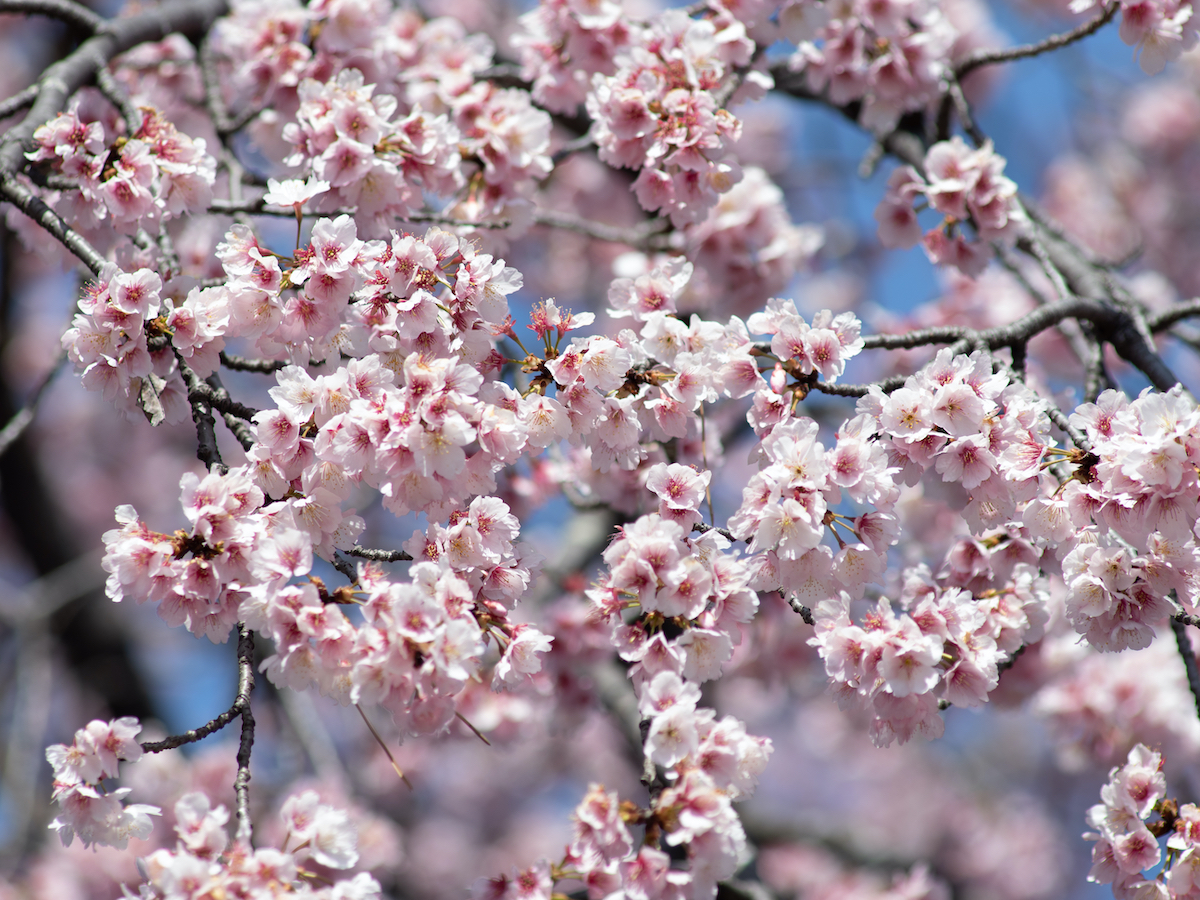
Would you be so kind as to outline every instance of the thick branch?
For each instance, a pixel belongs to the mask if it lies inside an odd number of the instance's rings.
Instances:
[[[239,675],[238,698],[242,701],[240,709],[242,724],[237,761],[238,767],[235,782],[236,813],[238,824],[237,838],[247,846],[251,844],[252,830],[249,807],[250,760],[254,740],[255,722],[251,707],[250,696],[254,686],[254,643],[253,632],[239,623],[238,657],[239,661]]]
[[[411,555],[404,551],[390,551],[377,549],[365,548],[356,546],[346,551],[349,555],[374,561],[383,561],[387,562],[398,561],[410,561],[413,559]]]
[[[175,354],[180,373],[188,392],[188,397],[197,431],[197,458],[201,460],[210,471],[223,465],[215,436],[215,418],[213,414],[212,389],[186,363],[176,349]]]

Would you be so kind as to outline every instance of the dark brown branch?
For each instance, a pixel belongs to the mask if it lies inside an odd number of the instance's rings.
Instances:
[[[1008,48],[1003,50],[978,51],[959,64],[955,71],[955,79],[960,79],[969,73],[980,67],[1032,57],[1056,50],[1078,41],[1094,33],[1110,21],[1120,7],[1120,3],[1112,2],[1101,15],[1069,31],[1053,35],[1037,43]]]
[[[335,552],[330,561],[331,565],[352,584],[358,584],[358,575],[355,567],[352,563],[339,553]]]
[[[232,399],[222,384],[218,375],[214,373],[206,379],[205,384],[208,392],[206,397],[216,409],[224,413],[230,414],[246,421],[251,421],[259,411]]]
[[[288,365],[287,361],[263,359],[254,359],[228,354],[222,351],[220,357],[222,364],[232,370],[269,374],[279,371]],[[220,283],[224,284],[225,280],[221,278]]]
[[[740,541],[727,529],[713,526],[702,522],[699,522],[692,525],[692,530],[703,534],[711,531],[715,531],[734,543]]]
[[[809,607],[803,605],[793,596],[789,594],[785,594],[786,601],[793,611],[799,615],[805,623],[811,626],[815,626],[815,620]]]
[[[885,393],[890,393],[902,387],[907,379],[905,376],[892,376],[872,384],[832,384],[818,381],[811,385],[813,390],[830,396],[853,397],[862,397],[867,395],[872,387],[878,387]]]
[[[227,427],[237,440],[244,450],[248,452],[252,448],[256,442],[254,437],[249,427],[246,422],[229,413],[223,413],[223,419]]]
[[[127,135],[132,136],[142,125],[142,112],[131,100],[128,93],[106,67],[98,70],[96,74],[96,86],[105,97],[117,108],[125,125]]]
[[[237,757],[238,768],[235,780],[236,815],[238,823],[237,839],[249,847],[251,842],[252,830],[249,807],[249,783],[251,779],[250,765],[255,729],[255,724],[250,699],[254,686],[254,633],[239,623],[238,630],[239,637],[238,644],[239,676],[238,697],[241,701],[240,712],[242,726]]]
[[[939,344],[949,344],[971,339],[974,330],[960,326],[943,326],[918,330],[899,335],[889,334],[868,335],[863,338],[864,349],[912,349],[918,347]]]
[[[1198,715],[1200,713],[1200,669],[1197,665],[1196,655],[1186,630],[1186,625],[1174,615],[1171,619],[1171,627],[1176,639],[1177,645],[1184,664],[1188,686],[1193,696]]]
[[[366,548],[356,546],[344,552],[353,556],[369,560],[389,562],[396,561],[410,561],[413,559],[410,554],[404,551],[391,551]]]
[[[237,693],[230,708],[198,728],[154,742],[144,742],[140,745],[145,753],[155,753],[177,748],[186,744],[197,742],[222,729],[242,714],[243,709],[249,707],[254,678],[253,671],[253,634],[239,625],[238,653],[239,676]]]
[[[154,742],[142,742],[141,747],[147,753],[156,753],[177,748],[184,745],[197,742],[219,731],[240,715],[240,707],[236,699],[234,705],[211,720],[198,728]]]
[[[210,471],[219,467],[223,470],[223,464],[216,441],[212,396],[214,390],[202,380],[197,373],[188,366],[180,353],[172,346],[183,381],[188,393],[188,398],[197,431],[197,458],[201,460]]]

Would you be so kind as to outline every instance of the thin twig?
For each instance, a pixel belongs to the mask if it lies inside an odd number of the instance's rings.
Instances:
[[[586,149],[594,144],[594,140],[589,132],[584,134],[565,143],[561,148],[551,155],[551,162],[556,165],[562,160],[571,155],[582,150]]]
[[[981,146],[985,144],[987,139],[975,122],[974,117],[971,111],[960,81],[956,78],[950,78],[947,88],[948,93],[964,130],[972,139],[976,146]]]
[[[534,220],[539,224],[571,231],[607,242],[624,244],[635,247],[642,247],[647,245],[650,238],[667,230],[669,223],[664,219],[656,219],[634,227],[615,226],[584,219],[565,212],[543,208],[534,211]]]
[[[467,728],[487,746],[491,746],[490,741],[468,720],[459,712],[456,710],[455,715]]]
[[[1200,297],[1173,306],[1156,315],[1147,317],[1146,323],[1152,333],[1162,332],[1184,319],[1200,315]]]
[[[399,766],[392,753],[383,739],[367,717],[360,704],[355,703],[355,708],[359,711],[360,715],[370,731],[372,735],[386,755],[390,762],[394,770],[404,783],[412,790],[413,786],[411,782]]]
[[[35,388],[26,403],[0,431],[0,455],[4,454],[8,449],[20,436],[33,420],[39,403],[45,391],[61,369],[67,358],[66,354],[62,353],[52,368]]]
[[[1037,56],[1072,44],[1094,33],[1110,21],[1120,7],[1120,3],[1115,1],[1105,8],[1101,15],[1069,31],[1053,35],[1039,42],[1000,50],[978,51],[959,64],[955,71],[955,77],[960,80],[967,74],[983,66],[1012,61]]]
[[[251,692],[253,685],[253,639],[251,634],[245,630],[243,626],[239,626],[238,658],[239,662],[239,684],[236,696],[230,708],[198,728],[157,741],[141,743],[143,751],[147,753],[156,753],[197,742],[222,729],[241,714],[243,708],[249,705]],[[249,643],[248,651],[245,644],[248,639]]]
[[[131,136],[136,133],[141,126],[143,115],[140,109],[133,103],[123,85],[120,84],[107,67],[101,67],[96,74],[96,86],[105,97],[116,107],[124,122],[127,135]]]

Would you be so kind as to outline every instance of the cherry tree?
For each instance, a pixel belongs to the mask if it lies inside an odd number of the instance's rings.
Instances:
[[[977,0],[704,0],[683,8],[631,0],[549,0],[517,6],[456,0],[182,0],[89,6],[74,0],[0,0],[1,88],[0,480],[5,688],[3,897],[251,897],[706,900],[716,897],[1053,898],[1108,884],[1116,898],[1200,897],[1200,673],[1190,631],[1200,626],[1200,411],[1187,383],[1200,377],[1195,216],[1200,116],[1199,25],[1187,0],[989,6]],[[1039,160],[999,108],[1023,66],[1080,65],[1094,66],[1072,149]],[[826,182],[795,124],[862,149],[832,191],[871,199],[822,213],[800,182]],[[933,298],[901,301],[887,268],[901,259]],[[1006,36],[998,22],[1041,34],[1027,44]]]

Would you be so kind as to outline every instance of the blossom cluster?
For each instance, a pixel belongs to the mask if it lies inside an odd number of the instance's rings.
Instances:
[[[351,869],[358,861],[356,827],[347,814],[321,802],[315,791],[307,791],[286,800],[279,812],[286,835],[282,848],[252,848],[241,840],[231,842],[225,828],[230,815],[223,805],[214,808],[206,794],[197,791],[183,795],[175,805],[177,843],[173,850],[157,849],[143,860],[143,870],[148,881],[139,888],[141,900],[185,900],[205,896],[295,897],[316,900],[380,900],[381,887],[371,875],[362,871],[352,878],[317,887],[325,878],[304,867],[308,861],[333,870]]]
[[[1191,398],[1178,388],[1166,393],[1145,392],[1131,401],[1118,391],[1105,391],[1094,404],[1083,404],[1071,417],[1073,425],[1086,431],[1092,446],[1091,466],[1056,497],[1042,499],[1033,514],[1059,539],[1070,533],[1076,544],[1062,559],[1063,576],[1068,588],[1067,613],[1074,625],[1094,646],[1111,650],[1147,647],[1154,636],[1153,623],[1175,610],[1171,595],[1190,605],[1196,599],[1193,575],[1200,560],[1196,529],[1200,490],[1195,464],[1200,458],[1200,412]]]
[[[416,559],[407,582],[391,582],[374,566],[361,567],[355,587],[330,592],[311,573],[315,549],[331,555],[334,547],[350,548],[362,527],[360,519],[342,514],[339,497],[326,487],[310,485],[305,494],[268,504],[245,467],[224,474],[184,475],[182,502],[193,528],[171,536],[151,531],[129,506],[117,510],[121,527],[105,534],[109,597],[157,601],[162,619],[217,640],[225,640],[236,621],[271,638],[277,651],[262,664],[272,682],[300,691],[313,686],[342,703],[378,703],[391,711],[396,720],[420,734],[443,730],[454,717],[456,695],[481,674],[488,635],[505,648],[495,672],[496,686],[515,685],[541,669],[540,653],[549,649],[549,639],[535,628],[510,625],[506,616],[531,581],[530,560],[519,557],[512,543],[519,526],[501,500],[479,497],[446,528],[435,524],[426,535],[418,533],[409,544]],[[364,620],[356,626],[340,609],[340,603],[360,606]]]
[[[374,235],[386,234],[392,222],[424,207],[426,194],[457,198],[453,213],[471,222],[512,215],[529,199],[534,183],[549,174],[550,117],[532,105],[527,90],[499,87],[477,76],[493,64],[494,47],[484,35],[466,35],[460,24],[447,18],[424,22],[415,12],[376,3],[355,4],[332,0],[301,8],[276,5],[263,17],[257,3],[239,2],[219,30],[216,47],[232,68],[235,109],[261,107],[255,126],[278,137],[262,143],[287,166],[330,183],[332,191],[320,201],[323,210],[356,208],[362,229]],[[316,35],[311,49],[303,39],[306,26]],[[295,108],[286,121],[275,110]]]
[[[1178,58],[1182,53],[1195,47],[1200,37],[1200,24],[1194,17],[1195,10],[1190,0],[1120,0],[1121,20],[1118,34],[1124,43],[1133,47],[1140,66],[1147,75],[1155,75],[1161,72],[1167,63]],[[1096,7],[1096,0],[1072,0],[1068,7],[1072,13],[1083,13]]]
[[[521,17],[519,29],[512,39],[522,63],[522,76],[532,84],[533,98],[552,112],[573,113],[586,97],[594,75],[614,75],[616,56],[634,40],[637,26],[629,20],[620,3],[609,0],[581,4],[570,0],[549,0],[539,4]]]
[[[878,746],[886,746],[896,739],[903,743],[917,733],[939,738],[944,726],[937,712],[941,701],[966,708],[982,705],[998,684],[999,666],[1023,646],[1041,639],[1047,619],[1047,592],[1034,568],[1020,563],[1004,589],[987,591],[979,599],[960,587],[945,587],[919,572],[910,572],[895,611],[886,597],[876,601],[858,626],[850,617],[851,596],[843,591],[839,600],[824,602],[813,611],[817,632],[810,642],[818,649],[842,705],[863,705],[872,712],[871,737]]]
[[[1200,886],[1200,858],[1196,846],[1200,833],[1200,808],[1190,804],[1181,806],[1166,799],[1166,780],[1162,770],[1162,755],[1139,743],[1130,751],[1126,764],[1112,769],[1107,783],[1101,790],[1101,802],[1087,811],[1087,825],[1097,830],[1083,834],[1085,839],[1096,842],[1092,852],[1093,864],[1088,881],[1112,885],[1114,896],[1121,899],[1145,896],[1177,898],[1192,897]],[[1169,825],[1174,826],[1167,843],[1169,863],[1157,879],[1146,879],[1142,872],[1162,862],[1162,849],[1157,841]],[[1147,820],[1155,813],[1161,814],[1162,820],[1148,827]]]
[[[182,134],[155,109],[142,107],[140,123],[127,123],[133,132],[123,136],[110,135],[101,120],[84,120],[77,105],[34,131],[36,149],[26,155],[33,162],[48,161],[52,170],[66,178],[80,192],[83,202],[77,205],[85,228],[95,228],[108,217],[119,230],[131,233],[139,227],[149,227],[162,220],[203,211],[210,204],[216,171],[215,159],[206,152],[206,141]]]
[[[1018,202],[1016,184],[1003,175],[1005,160],[995,152],[990,142],[972,150],[959,136],[930,146],[924,161],[925,177],[910,166],[900,166],[890,176],[886,193],[875,212],[881,241],[887,247],[910,247],[920,241],[931,261],[943,265],[952,265],[973,278],[981,273],[992,256],[991,242],[996,241],[1012,246],[1022,230],[1026,217]],[[945,218],[941,225],[922,234],[913,202],[920,197]],[[975,229],[977,241],[967,240],[958,226],[969,221]]]
[[[143,749],[135,738],[142,726],[136,718],[124,717],[107,723],[95,720],[76,732],[72,745],[55,744],[47,748],[46,757],[54,770],[53,799],[59,806],[60,813],[50,826],[68,847],[77,835],[85,846],[104,845],[125,848],[130,838],[145,839],[153,829],[149,816],[162,814],[157,807],[141,804],[123,805],[122,800],[131,792],[131,788],[104,789],[103,780],[118,778],[120,761],[135,762],[143,756]]]
[[[575,838],[561,864],[552,868],[543,862],[529,870],[480,882],[475,889],[476,900],[549,895],[555,879],[582,880],[593,897],[624,889],[655,898],[713,898],[718,881],[732,876],[747,861],[747,839],[731,803],[751,795],[771,750],[769,740],[748,735],[741,723],[730,715],[718,720],[713,710],[699,707],[701,683],[718,677],[757,606],[756,594],[747,588],[748,570],[737,557],[727,553],[729,542],[712,529],[693,539],[677,521],[693,522],[679,512],[699,509],[706,481],[685,466],[660,464],[650,468],[647,485],[675,518],[650,514],[627,526],[603,554],[610,573],[587,594],[612,629],[612,643],[629,663],[644,727],[646,758],[665,770],[665,783],[644,810],[620,801],[616,793],[594,784],[575,812]],[[686,846],[689,869],[673,870],[668,852],[657,845],[659,836],[669,846]],[[634,844],[628,825],[644,826],[647,838],[639,848]],[[636,617],[627,623],[623,611],[632,610]]]
[[[937,3],[861,0],[834,6],[815,0],[787,0],[779,14],[783,36],[798,47],[789,62],[792,69],[804,72],[813,91],[828,92],[829,99],[838,106],[861,100],[860,123],[876,134],[892,130],[903,113],[924,108],[941,94],[942,86],[959,33]]]
[[[1073,629],[1049,636],[1029,652],[1036,652],[1035,668],[1043,682],[1033,696],[1033,710],[1045,721],[1053,737],[1060,766],[1067,770],[1080,770],[1096,760],[1109,765],[1124,758],[1130,748],[1140,741],[1152,744],[1170,757],[1190,757],[1200,751],[1200,721],[1191,716],[1195,701],[1188,686],[1184,664],[1175,643],[1160,626],[1162,637],[1143,650],[1106,653],[1080,642]]]
[[[587,885],[590,896],[608,896],[620,890],[653,898],[687,897],[708,900],[716,895],[717,883],[732,876],[746,862],[748,848],[745,833],[731,803],[751,795],[771,752],[770,740],[746,734],[743,724],[730,715],[717,721],[712,710],[696,708],[700,689],[670,672],[663,672],[643,688],[640,710],[651,719],[651,728],[682,728],[690,733],[691,747],[666,757],[673,760],[667,770],[668,785],[643,809],[619,801],[618,795],[594,783],[574,813],[575,835],[561,866]],[[635,846],[628,824],[644,826],[648,835],[659,835],[668,847],[687,847],[688,870],[672,869],[670,853],[651,840]],[[669,714],[672,724],[662,727],[658,721]]]
[[[824,241],[823,229],[813,224],[793,224],[784,204],[783,192],[770,179],[764,170],[756,166],[745,166],[742,180],[721,195],[707,217],[685,230],[689,259],[695,260],[697,269],[689,286],[688,309],[717,310],[744,316],[758,308],[765,297],[776,296],[787,287],[795,273],[803,269],[818,252]]]
[[[750,63],[753,46],[740,22],[733,21],[720,31],[711,19],[693,19],[681,10],[667,10],[647,24],[646,33],[615,58],[613,75],[595,74],[587,100],[587,110],[594,123],[592,135],[598,145],[600,158],[611,165],[640,170],[632,187],[643,210],[663,210],[677,227],[700,221],[718,198],[742,177],[741,169],[729,150],[741,132],[741,122],[719,104],[716,94],[735,68]]]
[[[154,272],[144,268],[128,274],[110,263],[78,302],[79,311],[62,337],[62,344],[87,389],[101,392],[106,400],[125,405],[140,398],[145,380],[160,398],[168,392],[178,398],[186,395],[176,374],[169,385],[160,375],[171,375],[174,369],[174,360],[161,354],[151,354],[147,337],[147,327],[158,318],[163,304],[162,279]],[[151,381],[151,375],[159,375],[158,382]]]
[[[376,228],[423,206],[422,188],[438,194],[452,194],[458,185],[460,160],[455,148],[459,135],[444,116],[434,116],[418,110],[400,118],[395,97],[385,94],[376,96],[374,84],[364,84],[362,73],[355,69],[345,69],[325,84],[308,77],[298,87],[299,108],[294,121],[285,126],[282,137],[296,148],[285,163],[330,184],[332,190],[320,200],[332,209],[356,208],[364,223],[376,223]]]

